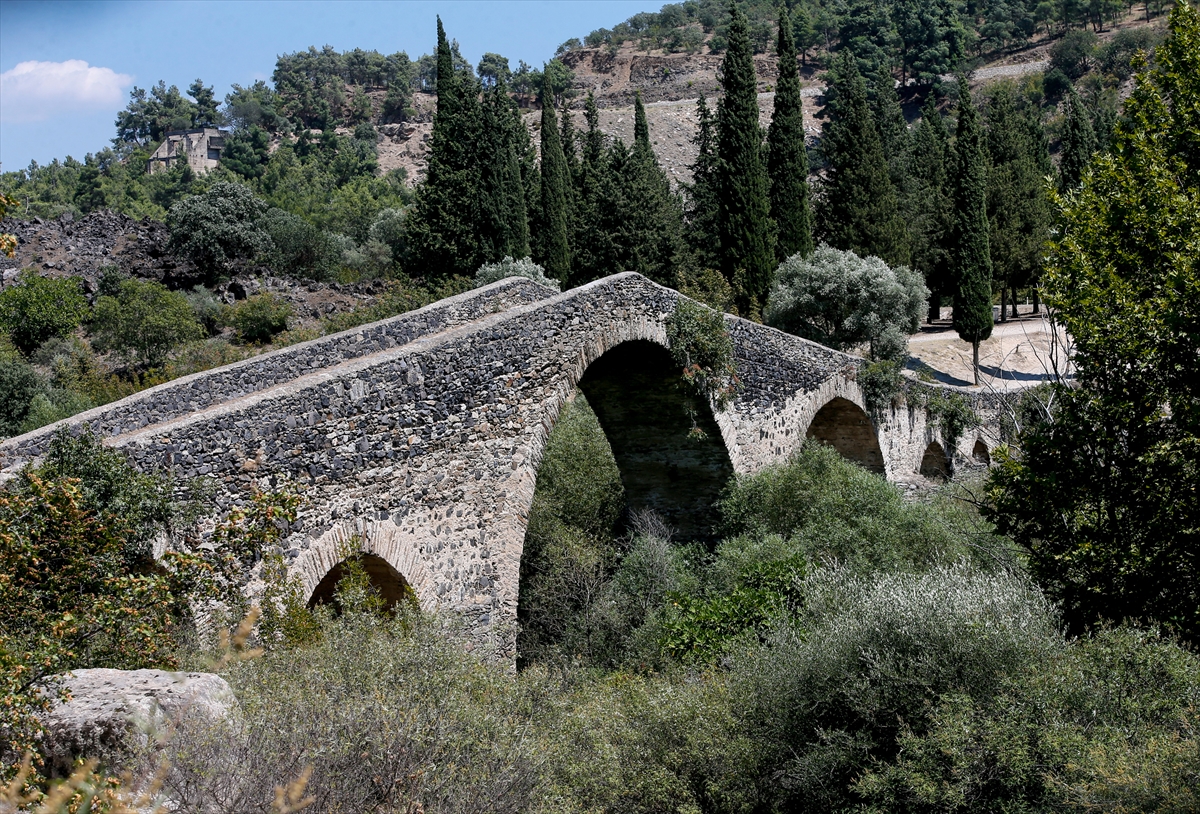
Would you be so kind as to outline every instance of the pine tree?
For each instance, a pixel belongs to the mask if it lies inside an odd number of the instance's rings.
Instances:
[[[738,306],[743,314],[752,314],[765,302],[775,264],[767,177],[761,154],[762,137],[757,100],[757,83],[747,21],[735,2],[730,2],[731,18],[728,39],[728,49],[721,65],[721,83],[724,93],[717,110],[717,207],[716,231],[718,235],[720,270],[738,289]]]
[[[862,256],[876,255],[892,265],[904,264],[908,258],[906,232],[882,146],[879,131],[868,101],[866,85],[858,70],[854,56],[846,49],[837,57],[832,83],[836,100],[823,133],[821,151],[828,165],[820,196],[817,214],[820,235],[824,241],[835,248],[852,251]]]
[[[943,296],[952,292],[948,246],[953,220],[948,168],[950,157],[948,134],[934,97],[931,93],[922,109],[922,118],[914,133],[910,183],[906,191],[910,198],[905,207],[910,219],[911,261],[914,268],[922,273],[930,293],[929,320],[938,319]]]
[[[1060,149],[1060,189],[1065,190],[1074,189],[1079,185],[1083,173],[1096,149],[1097,144],[1095,135],[1084,105],[1072,86],[1065,102],[1065,120]]]
[[[715,123],[711,110],[707,105],[705,97],[701,94],[697,103],[697,132],[693,142],[697,148],[696,162],[691,166],[692,182],[685,189],[688,201],[685,235],[694,267],[712,269],[719,267],[719,244],[716,227],[718,212],[717,169],[718,162],[714,129]]]
[[[541,92],[541,210],[539,244],[541,255],[540,259],[548,276],[565,283],[570,279],[571,266],[569,238],[571,219],[568,196],[570,182],[569,171],[563,151],[555,115],[553,93],[549,82],[543,80]]]
[[[781,5],[779,9],[779,19],[777,48],[779,71],[774,110],[769,131],[767,164],[770,183],[770,213],[776,225],[776,260],[780,262],[797,253],[807,256],[814,249],[807,177],[808,166],[803,125],[803,110],[792,25],[786,7]]]
[[[472,274],[483,261],[483,248],[480,238],[480,162],[477,148],[481,135],[481,113],[475,80],[454,70],[451,49],[439,17],[438,21],[437,82],[438,107],[435,114],[425,183],[419,188],[413,212],[406,227],[412,254],[412,271],[418,275]]]
[[[975,385],[979,384],[978,344],[990,337],[993,325],[992,316],[991,264],[986,199],[987,194],[986,157],[979,118],[971,100],[969,87],[964,76],[959,81],[958,124],[954,147],[953,179],[955,220],[951,243],[951,252],[955,281],[953,312],[953,326],[962,340],[972,344]]]
[[[1002,322],[1007,318],[1005,304],[1007,291],[1012,290],[1012,306],[1016,306],[1016,289],[1031,284],[1036,277],[1047,238],[1050,212],[1038,164],[1037,145],[1031,142],[1027,119],[1016,108],[1013,90],[1007,84],[996,85],[988,105],[986,145],[989,161],[987,206],[990,226],[989,243],[994,277],[1000,284]]]

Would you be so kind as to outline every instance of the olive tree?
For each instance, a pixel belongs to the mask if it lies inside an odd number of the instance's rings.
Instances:
[[[853,252],[835,249],[823,244],[809,256],[794,255],[779,265],[764,315],[764,321],[771,326],[840,350],[868,343],[872,358],[903,361],[907,354],[907,335],[918,330],[924,306],[929,294],[920,274],[903,266],[891,267],[878,257],[860,257]]]
[[[170,251],[193,262],[204,272],[214,275],[225,271],[231,261],[270,251],[273,243],[262,222],[267,211],[266,203],[255,197],[249,188],[235,183],[221,182],[213,185],[207,192],[183,200],[171,207],[168,217],[171,234],[168,246]]]
[[[67,336],[81,323],[88,311],[88,303],[80,291],[78,279],[56,279],[45,277],[31,270],[22,273],[17,283],[0,291],[0,329],[7,333],[15,346],[27,355],[47,340],[56,336]]]
[[[184,293],[171,291],[157,282],[130,279],[121,282],[116,296],[98,297],[91,327],[96,348],[103,351],[115,351],[153,368],[161,365],[172,349],[185,342],[200,339],[206,334]]]

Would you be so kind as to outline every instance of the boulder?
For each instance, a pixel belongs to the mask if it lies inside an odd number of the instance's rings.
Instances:
[[[50,777],[68,775],[75,760],[82,757],[110,758],[133,746],[146,743],[150,735],[187,717],[196,716],[217,720],[228,716],[237,703],[227,681],[216,675],[205,673],[176,673],[159,670],[80,669],[57,678],[60,698],[42,719],[45,730],[43,752]]]

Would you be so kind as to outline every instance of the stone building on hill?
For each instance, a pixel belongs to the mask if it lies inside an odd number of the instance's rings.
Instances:
[[[218,166],[227,133],[215,127],[201,128],[167,132],[162,142],[148,160],[147,171],[151,174],[168,169],[181,160],[186,160],[194,173],[203,174]]]

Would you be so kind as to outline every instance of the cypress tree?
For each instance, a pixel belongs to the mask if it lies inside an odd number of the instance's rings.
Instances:
[[[572,286],[580,285],[603,276],[615,269],[609,235],[601,219],[603,208],[603,196],[608,193],[608,165],[604,147],[604,138],[599,128],[599,117],[593,94],[590,90],[585,103],[585,118],[587,129],[582,141],[578,188],[575,211],[574,230],[571,242],[572,250]]]
[[[570,181],[568,185],[568,194],[573,197],[578,188],[580,168],[580,163],[576,146],[577,140],[572,115],[565,96],[562,103],[560,139]]]
[[[542,264],[549,276],[564,283],[569,280],[571,268],[569,238],[571,219],[568,196],[570,182],[568,169],[555,116],[554,97],[548,81],[543,80],[541,91],[541,210],[539,244]]]
[[[792,24],[785,6],[780,5],[777,49],[779,70],[774,109],[768,135],[768,152],[767,163],[770,182],[770,213],[776,225],[776,260],[780,262],[797,253],[807,256],[814,249],[807,177],[808,165],[803,125],[802,101]]]
[[[697,101],[697,132],[693,142],[698,148],[697,160],[692,166],[692,183],[685,188],[688,196],[687,218],[685,236],[692,255],[694,265],[700,268],[715,268],[719,266],[719,245],[716,228],[718,204],[717,181],[717,163],[714,117],[702,94]]]
[[[954,147],[953,179],[955,220],[951,244],[955,283],[953,310],[953,325],[960,338],[972,344],[975,385],[979,384],[978,352],[980,343],[990,337],[993,325],[992,318],[991,262],[986,201],[987,192],[986,163],[982,131],[977,113],[972,103],[966,77],[959,79],[958,125]]]
[[[1085,169],[1089,163],[1097,145],[1095,134],[1085,107],[1072,86],[1066,100],[1065,120],[1060,149],[1061,153],[1060,166],[1060,188],[1064,191],[1078,187]]]
[[[837,58],[832,82],[835,98],[822,138],[821,151],[828,165],[818,205],[818,226],[823,240],[834,248],[851,251],[863,256],[875,255],[895,266],[908,261],[906,233],[875,118],[868,101],[866,85],[849,50],[843,50]]]
[[[1026,119],[1016,108],[1012,86],[1001,84],[996,86],[987,107],[986,145],[990,164],[987,181],[988,191],[987,202],[990,227],[989,244],[994,276],[1000,285],[1001,322],[1007,319],[1005,304],[1007,292],[1012,291],[1012,304],[1015,317],[1016,289],[1031,284],[1040,268],[1043,247],[1048,237],[1049,205],[1043,186],[1036,145],[1032,143]]]
[[[761,153],[762,138],[757,100],[757,83],[747,21],[735,2],[730,2],[731,18],[728,39],[728,49],[721,65],[721,84],[724,93],[717,110],[717,229],[720,270],[736,286],[739,308],[743,314],[753,314],[765,301],[775,264],[769,208],[769,187]]]
[[[430,153],[425,183],[418,190],[413,214],[409,220],[408,233],[416,274],[471,274],[483,261],[480,222],[480,164],[477,146],[481,137],[481,118],[477,90],[473,78],[465,81],[454,69],[451,49],[439,17],[437,24],[437,88],[438,104],[434,119]]]
[[[948,166],[950,159],[948,133],[934,98],[931,93],[922,109],[922,118],[914,134],[911,167],[911,182],[907,190],[910,197],[906,209],[910,217],[911,259],[914,268],[922,273],[930,290],[929,321],[939,318],[942,297],[952,291],[948,245],[953,223],[951,192],[949,187]]]
[[[896,89],[895,80],[890,70],[881,64],[876,72],[871,90],[871,101],[872,109],[880,135],[880,141],[893,185],[899,200],[904,198],[904,192],[910,176],[909,162],[911,158],[912,141]]]
[[[628,211],[624,230],[628,267],[659,283],[669,285],[675,282],[675,268],[682,236],[682,209],[680,199],[671,192],[669,180],[659,165],[651,144],[645,110],[639,90],[635,96],[635,140],[632,153],[625,165],[624,178]]]
[[[495,85],[486,92],[483,108],[483,125],[481,135],[481,216],[479,225],[486,262],[494,262],[506,256],[523,257],[529,255],[529,234],[526,204],[517,149],[516,128],[524,128],[502,76],[498,77]]]

